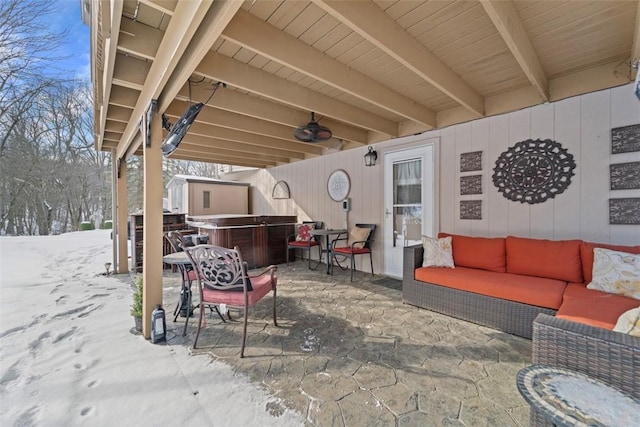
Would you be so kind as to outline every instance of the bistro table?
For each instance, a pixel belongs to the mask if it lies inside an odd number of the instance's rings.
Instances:
[[[200,244],[207,244],[208,242],[208,234],[188,234],[183,236],[188,247],[189,246],[194,246]]]
[[[346,229],[312,229],[310,232],[311,235],[316,236],[325,236],[325,248],[321,249],[321,254],[326,254],[327,266],[327,274],[332,274],[333,267],[332,258],[333,254],[330,236],[335,235],[339,235],[344,233],[348,233]]]
[[[185,336],[188,323],[188,318],[192,315],[195,308],[192,304],[192,293],[190,287],[190,283],[188,275],[187,267],[192,265],[185,251],[181,251],[168,254],[163,257],[163,262],[169,264],[178,266],[182,277],[182,284],[179,301],[174,313],[174,323],[176,320],[179,314],[180,315],[186,318],[183,334]]]
[[[524,398],[535,411],[539,411],[549,421],[556,426],[625,426],[638,425],[640,414],[640,400],[583,374],[564,369],[540,365],[533,365],[519,371],[517,375],[517,387]]]
[[[191,262],[187,255],[185,251],[179,251],[181,252],[176,252],[168,254],[163,257],[163,262],[168,264],[175,265],[191,265]]]
[[[192,305],[192,297],[191,284],[188,276],[187,267],[192,265],[190,260],[185,251],[179,251],[163,256],[163,262],[169,264],[179,266],[182,276],[182,285],[179,302],[174,314],[174,322],[177,320],[177,313],[186,318],[183,333],[185,336],[189,318],[195,309],[200,307],[200,305]],[[216,312],[223,322],[226,321],[216,306],[210,310]]]

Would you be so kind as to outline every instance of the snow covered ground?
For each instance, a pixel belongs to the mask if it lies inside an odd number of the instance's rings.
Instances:
[[[194,426],[297,426],[305,423],[301,415],[288,411],[276,418],[266,409],[275,399],[224,364],[211,361],[207,355],[191,356],[184,346],[155,345],[130,331],[133,321],[129,313],[132,287],[129,275],[104,276],[106,262],[112,262],[110,230],[95,230],[51,236],[27,237],[0,237],[0,426],[33,426],[112,425],[149,426],[175,424]]]

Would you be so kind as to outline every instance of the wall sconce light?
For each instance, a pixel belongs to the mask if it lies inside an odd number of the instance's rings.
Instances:
[[[364,155],[365,165],[366,166],[370,167],[371,166],[375,166],[377,158],[377,152],[373,149],[372,145],[368,147],[368,152]]]

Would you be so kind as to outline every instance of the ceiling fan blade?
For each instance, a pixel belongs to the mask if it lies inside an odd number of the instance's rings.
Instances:
[[[294,132],[294,137],[299,140],[303,142],[321,142],[331,138],[332,134],[331,130],[325,127],[318,124],[314,119],[314,114],[312,111],[312,119],[307,125],[299,127]]]

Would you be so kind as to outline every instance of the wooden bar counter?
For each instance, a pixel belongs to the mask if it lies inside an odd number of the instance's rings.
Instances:
[[[187,225],[198,229],[198,234],[207,234],[209,244],[230,248],[238,246],[244,259],[251,268],[263,267],[272,264],[286,263],[286,237],[295,232],[296,216],[229,215],[207,215],[205,216],[187,216]]]

